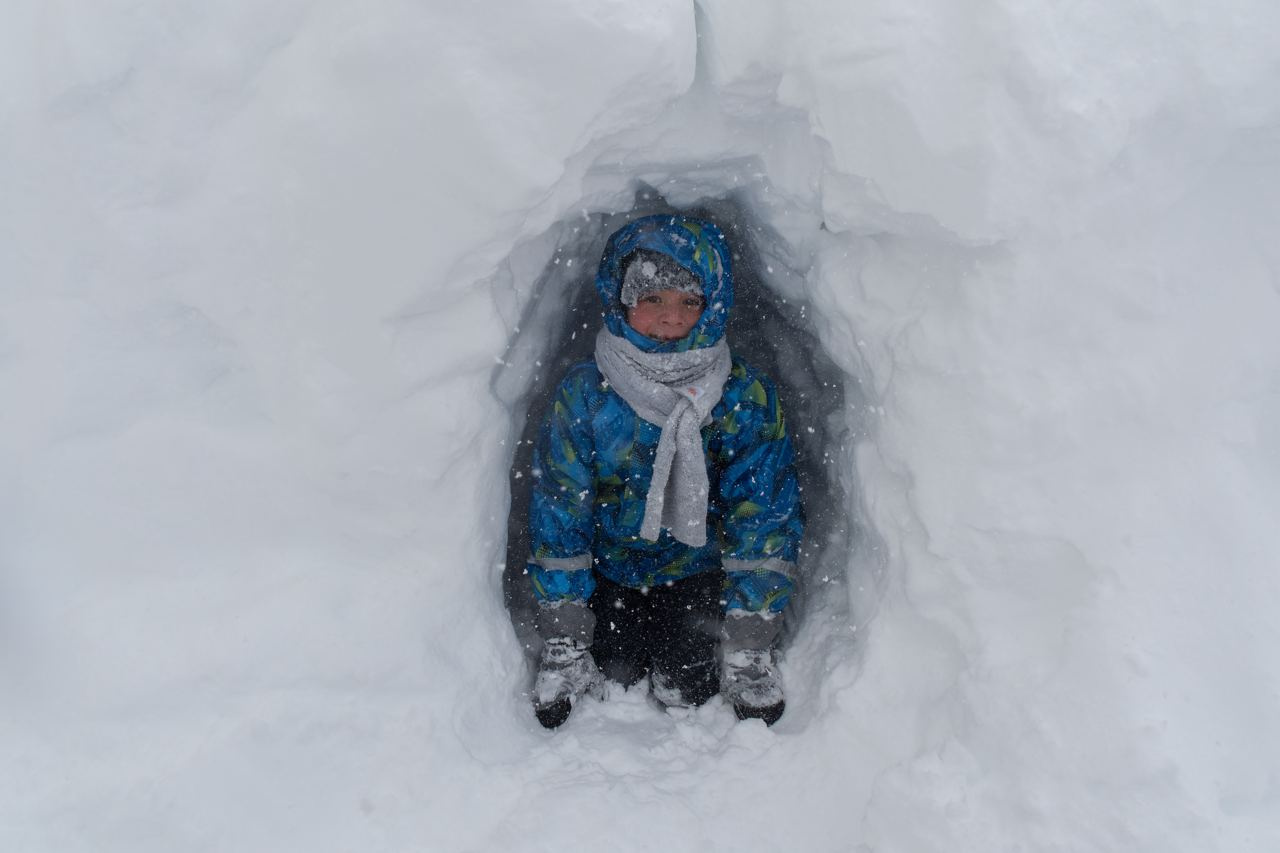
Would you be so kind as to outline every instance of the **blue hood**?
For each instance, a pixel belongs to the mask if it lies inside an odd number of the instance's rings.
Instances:
[[[611,333],[626,339],[645,352],[679,352],[711,346],[723,338],[733,295],[730,255],[724,236],[719,228],[710,222],[680,215],[662,214],[640,218],[614,233],[608,240],[596,278],[596,286],[604,306],[604,323]],[[661,342],[650,339],[630,327],[625,320],[625,309],[620,300],[623,264],[628,255],[638,249],[648,249],[666,254],[701,279],[707,307],[698,322],[686,337],[676,341]]]

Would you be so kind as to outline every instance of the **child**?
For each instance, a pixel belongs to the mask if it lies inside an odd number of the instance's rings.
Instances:
[[[723,335],[733,295],[730,255],[722,232],[710,223],[675,214],[641,217],[610,237],[595,282],[604,304],[604,328],[598,333],[594,360],[574,366],[558,387],[535,446],[529,573],[538,603],[537,626],[544,643],[533,694],[536,717],[549,729],[564,723],[575,701],[586,691],[599,695],[603,675],[628,686],[649,675],[652,695],[666,707],[696,707],[722,691],[740,718],[763,718],[770,725],[783,714],[784,699],[772,651],[795,580],[795,567],[803,526],[791,446],[775,389],[767,377],[731,355]]]

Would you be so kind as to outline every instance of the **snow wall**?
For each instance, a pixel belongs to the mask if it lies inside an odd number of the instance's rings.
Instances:
[[[0,42],[0,452],[0,847],[7,850],[627,850],[1277,850],[1280,798],[1275,555],[1280,552],[1280,99],[1280,10],[1265,1],[1087,3],[578,2],[451,7],[400,1],[40,3],[11,2]],[[723,705],[666,717],[630,694],[582,707],[564,731],[543,733],[527,711],[525,659],[502,598],[512,471],[541,356],[568,352],[576,272],[609,225],[648,205],[716,212],[742,227],[764,306],[793,324],[799,353],[843,384],[822,406],[820,480],[854,544],[822,552],[785,664],[790,710],[775,728],[736,723]]]

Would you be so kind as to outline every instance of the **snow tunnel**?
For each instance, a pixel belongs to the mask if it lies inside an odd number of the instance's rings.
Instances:
[[[1280,850],[1280,572],[1280,61],[1280,3],[1201,3],[588,2],[455,4],[395,2],[19,3],[6,5],[0,209],[0,654],[1,849],[147,853],[172,850],[576,850],[599,838],[613,850],[853,851],[1140,850],[1167,853]],[[558,372],[586,352],[599,309],[589,283],[605,236],[629,217],[669,209],[713,217],[736,244],[741,292],[730,340],[778,380],[799,450],[810,522],[804,581],[783,656],[789,711],[775,728],[739,723],[722,707],[686,717],[657,714],[640,695],[588,706],[550,735],[530,713],[521,644],[526,437]]]
[[[545,238],[551,254],[540,270],[532,271],[513,259],[504,267],[507,287],[529,289],[512,340],[493,376],[493,391],[511,413],[509,509],[502,577],[503,598],[521,645],[531,663],[541,644],[532,624],[536,605],[525,568],[529,551],[528,515],[533,478],[530,472],[534,439],[556,384],[573,364],[589,359],[603,314],[593,280],[606,239],[629,220],[655,213],[685,213],[716,222],[728,237],[734,264],[735,300],[727,335],[734,353],[766,372],[777,384],[797,454],[797,471],[806,517],[806,533],[798,566],[800,581],[787,615],[780,648],[803,642],[807,657],[821,668],[819,649],[848,655],[859,627],[873,611],[885,573],[882,552],[863,508],[853,446],[871,430],[869,385],[857,372],[839,368],[825,349],[804,282],[813,260],[755,214],[748,189],[732,190],[677,207],[657,188],[639,181],[629,209],[608,213],[583,213],[553,227]]]

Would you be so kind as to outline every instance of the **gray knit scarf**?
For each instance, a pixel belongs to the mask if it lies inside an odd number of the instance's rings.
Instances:
[[[697,548],[706,544],[709,482],[700,429],[710,421],[710,413],[720,399],[732,365],[728,344],[724,339],[709,347],[677,353],[647,353],[603,328],[596,338],[595,361],[606,380],[642,419],[662,428],[640,534],[645,540],[656,541],[662,528],[667,528],[678,541]]]

